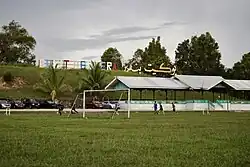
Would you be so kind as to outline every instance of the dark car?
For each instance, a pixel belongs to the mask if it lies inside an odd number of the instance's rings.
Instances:
[[[90,101],[92,102],[87,102],[85,106],[86,109],[102,109],[103,107],[102,103],[98,101]]]
[[[23,107],[26,108],[35,109],[33,108],[39,109],[40,107],[40,102],[39,104],[38,100],[34,99],[22,99],[22,103],[26,106]]]
[[[25,104],[20,100],[18,100],[10,102],[12,103],[12,108],[19,109],[24,109],[25,108]]]
[[[63,108],[65,107],[61,104],[56,103],[52,101],[46,100],[38,100],[40,107],[38,108],[45,109],[56,109]]]

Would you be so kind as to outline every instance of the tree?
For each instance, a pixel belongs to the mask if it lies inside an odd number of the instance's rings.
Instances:
[[[171,63],[169,58],[166,54],[166,50],[165,47],[162,47],[160,42],[160,38],[159,35],[155,41],[155,39],[154,37],[150,43],[149,41],[149,45],[145,48],[142,58],[142,66],[145,68],[147,68],[148,64],[152,64],[152,67],[155,68],[159,68],[162,63],[164,63],[166,65],[170,65]]]
[[[57,69],[58,63],[54,68],[52,64],[41,76],[41,81],[37,84],[34,87],[35,90],[48,94],[51,96],[52,101],[55,101],[56,97],[57,97],[65,92],[70,91],[71,91],[71,87],[67,85],[64,83],[66,75],[65,71],[63,75],[59,75],[59,71]]]
[[[91,60],[90,68],[85,70],[84,73],[84,77],[80,79],[79,85],[77,89],[80,93],[81,92],[86,89],[94,90],[99,89],[103,89],[105,87],[106,83],[106,78],[108,74],[107,72],[101,69],[100,63],[96,63],[92,61]]]
[[[129,60],[127,64],[129,67],[131,64],[134,69],[136,67],[137,68],[142,66],[142,59],[144,52],[142,49],[137,49],[134,53],[133,57],[130,59]]]
[[[2,26],[2,30],[0,32],[0,63],[7,64],[13,64],[17,63],[32,64],[35,60],[35,55],[33,54],[34,48],[35,50],[36,40],[30,35],[29,35],[28,31],[24,28],[17,22],[13,20],[7,25]]]
[[[243,55],[241,60],[239,62],[235,63],[233,67],[229,72],[230,77],[234,79],[250,79],[250,52],[248,53],[247,53]]]
[[[178,69],[178,73],[183,74],[190,74],[191,68],[192,68],[192,64],[190,60],[189,62],[190,57],[190,53],[191,51],[190,46],[190,42],[188,38],[187,40],[185,40],[180,44],[178,44],[177,50],[174,52],[176,53],[175,60],[175,65],[176,65]]]
[[[121,70],[122,68],[122,61],[121,63],[122,56],[120,52],[115,48],[110,47],[109,49],[108,47],[108,49],[104,51],[103,55],[101,57],[101,61],[104,62],[113,62],[111,63],[116,64],[117,68]]]
[[[175,64],[177,67],[177,73],[184,74],[206,75],[224,75],[225,71],[225,67],[224,66],[220,61],[221,61],[221,55],[219,51],[219,45],[211,35],[208,31],[206,34],[201,34],[199,37],[195,36],[192,37],[191,40],[188,39],[179,44],[175,52],[176,56],[175,57]]]

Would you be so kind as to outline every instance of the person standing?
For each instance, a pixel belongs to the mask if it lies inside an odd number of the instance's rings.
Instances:
[[[158,114],[157,108],[157,104],[155,100],[154,104],[153,109],[154,107],[154,114]]]
[[[160,101],[159,106],[159,112],[160,112],[164,113],[162,114],[165,115],[165,113],[163,109],[162,103]]]
[[[174,102],[172,102],[172,106],[173,112],[176,112],[177,113]]]
[[[71,114],[79,113],[78,112],[76,109],[76,105],[77,104],[73,103],[71,111],[70,110]]]

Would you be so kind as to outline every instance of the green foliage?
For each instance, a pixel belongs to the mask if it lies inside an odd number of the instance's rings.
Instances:
[[[33,86],[41,82],[41,74],[45,73],[49,69],[45,68],[40,68],[32,66],[28,67],[15,66],[11,65],[0,65],[0,76],[4,76],[2,75],[7,71],[11,72],[15,77],[20,77],[25,81],[25,85],[23,85],[23,87],[16,89],[0,90],[0,97],[4,97],[21,98],[25,97],[30,98],[39,98],[44,97],[48,98],[49,93],[45,93],[40,91],[34,91]],[[60,69],[57,69],[57,75],[60,76],[66,75],[64,82],[65,84],[71,86],[69,87],[75,88],[79,86],[79,82],[81,78],[85,76],[86,74],[85,70],[73,69],[64,70]],[[104,82],[108,83],[112,80],[113,80],[115,76],[138,76],[138,74],[136,73],[121,71],[117,70],[119,71],[110,71],[109,76],[108,74]],[[60,99],[71,99],[75,96],[76,92],[72,92],[68,91],[60,95]]]
[[[7,83],[9,83],[13,82],[14,78],[14,77],[11,72],[8,71],[4,73],[3,77],[3,81]]]
[[[250,52],[248,53],[247,53],[243,55],[241,60],[238,62],[234,64],[233,68],[229,71],[228,72],[231,78],[236,79],[248,79],[249,81],[250,77]]]
[[[140,49],[137,49],[137,50],[134,54],[132,59],[129,60],[128,65],[129,65],[147,68],[149,63],[150,64],[151,64],[153,68],[159,68],[162,63],[163,63],[167,66],[171,65],[170,59],[169,58],[166,54],[166,48],[161,46],[160,40],[160,36],[158,36],[157,39],[153,38],[151,42],[150,41],[148,45],[144,50]]]
[[[71,91],[71,89],[69,85],[67,85],[64,83],[66,74],[65,72],[62,76],[58,75],[57,65],[56,64],[55,69],[52,65],[43,73],[42,73],[40,82],[35,85],[34,88],[36,90],[50,95],[53,102],[60,94],[61,96],[64,92]]]
[[[207,32],[206,34],[201,34],[199,37],[195,36],[192,37],[191,40],[188,39],[179,44],[175,52],[176,54],[175,59],[175,63],[177,67],[177,73],[182,74],[206,75],[224,75],[225,70],[224,69],[224,65],[221,64],[221,55],[219,51],[219,45],[211,35],[211,34]]]
[[[1,157],[0,166],[5,167],[16,166],[29,167],[33,166],[52,167],[129,167],[202,167],[247,167],[249,163],[250,133],[249,129],[250,125],[250,113],[229,113],[215,112],[208,116],[204,116],[199,112],[182,112],[178,114],[167,112],[165,116],[151,113],[132,113],[130,120],[125,119],[126,113],[121,113],[112,120],[110,120],[110,114],[103,113],[101,117],[97,117],[97,114],[87,113],[88,120],[80,119],[78,116],[68,119],[64,116],[60,117],[54,113],[16,113],[9,117],[0,114],[0,148]]]
[[[142,63],[145,68],[146,66],[147,68],[148,64],[152,64],[152,67],[155,68],[159,68],[162,63],[166,63],[164,64],[167,65],[171,64],[169,57],[166,55],[166,51],[165,47],[162,47],[160,41],[160,37],[159,35],[155,41],[154,37],[151,42],[150,41],[148,47],[145,48],[144,53],[142,59]]]
[[[142,49],[137,49],[134,54],[131,60],[130,58],[127,64],[128,66],[132,65],[132,68],[138,68],[142,67],[142,59],[144,52]]]
[[[111,63],[116,64],[117,67],[120,71],[122,68],[122,61],[121,63],[122,56],[120,52],[115,48],[113,48],[111,47],[104,51],[103,55],[101,57],[101,61],[104,62],[113,62]]]
[[[29,35],[28,31],[24,28],[17,22],[13,20],[7,25],[2,26],[2,30],[0,32],[0,64],[19,64],[17,63],[24,64],[32,64],[35,60],[35,54],[34,56],[33,51],[35,48],[36,42],[34,38],[30,35]]]
[[[85,70],[84,73],[83,77],[80,79],[78,88],[77,90],[81,92],[82,91],[85,89],[89,89],[93,90],[98,89],[103,89],[106,85],[107,84],[106,80],[108,73],[104,70],[101,69],[100,63],[96,63],[92,61],[91,60],[90,68]]]

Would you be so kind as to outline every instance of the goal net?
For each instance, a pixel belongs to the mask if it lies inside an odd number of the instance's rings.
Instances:
[[[115,115],[123,115],[127,115],[127,118],[130,118],[130,90],[128,89],[104,89],[102,90],[86,90],[85,89],[83,93],[77,95],[72,105],[71,111],[74,110],[81,113],[82,111],[82,117],[86,119],[88,114],[88,116],[97,114],[99,117],[102,113],[104,116],[106,112],[112,119]],[[71,115],[71,112],[68,114]]]

